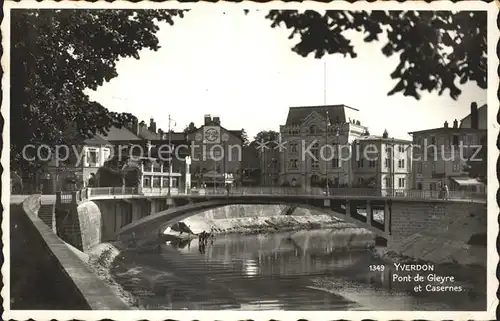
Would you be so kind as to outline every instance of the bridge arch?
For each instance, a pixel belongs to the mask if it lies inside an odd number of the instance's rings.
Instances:
[[[320,206],[311,203],[300,199],[296,199],[292,202],[268,199],[266,200],[259,200],[239,198],[232,199],[227,197],[226,199],[203,200],[172,208],[144,217],[123,227],[117,234],[119,239],[127,239],[131,237],[133,232],[137,238],[148,237],[152,232],[160,227],[175,224],[187,218],[201,213],[210,210],[230,205],[295,205],[301,208],[318,211],[349,223],[351,223],[360,228],[366,229],[372,232],[377,236],[388,239],[388,234],[384,231],[365,222],[344,213]]]

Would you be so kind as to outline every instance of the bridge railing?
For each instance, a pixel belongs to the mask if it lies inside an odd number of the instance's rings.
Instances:
[[[90,198],[93,196],[106,196],[127,195],[138,195],[140,194],[137,187],[98,187],[96,188],[87,188],[88,192],[88,197]]]
[[[193,189],[186,194],[191,195],[232,195],[282,195],[286,196],[295,195],[307,196],[308,195],[328,196],[336,197],[340,196],[353,197],[385,197],[397,199],[444,199],[446,196],[441,191],[419,190],[393,189],[346,188],[330,188],[327,194],[326,188],[309,187],[305,188],[299,187],[287,187],[270,186],[266,187],[233,187],[228,190],[224,188]],[[130,195],[163,196],[168,194],[168,189],[156,189],[140,190],[135,187],[102,187],[98,188],[89,188],[81,190],[75,196],[78,201],[105,196],[126,196]],[[486,193],[480,193],[465,191],[449,191],[447,196],[451,200],[486,200]],[[181,190],[175,189],[171,189],[171,195],[187,195]],[[60,194],[64,201],[71,202],[71,194]]]

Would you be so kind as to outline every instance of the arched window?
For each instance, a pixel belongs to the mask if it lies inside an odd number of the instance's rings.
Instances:
[[[318,127],[315,125],[311,125],[309,129],[309,131],[311,134],[315,134],[319,132]]]

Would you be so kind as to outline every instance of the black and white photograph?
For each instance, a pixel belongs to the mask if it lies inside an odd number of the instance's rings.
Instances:
[[[2,116],[5,120],[2,159],[4,191],[2,294],[5,319],[77,318],[144,319],[249,319],[367,318],[492,319],[498,304],[496,279],[498,219],[496,164],[497,160],[498,62],[495,49],[499,34],[496,22],[498,7],[484,2],[402,3],[393,2],[279,5],[247,3],[188,4],[104,2],[81,5],[65,2],[7,3],[2,28],[4,39]]]

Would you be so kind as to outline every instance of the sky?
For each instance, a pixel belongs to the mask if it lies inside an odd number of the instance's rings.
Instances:
[[[337,54],[321,59],[315,59],[312,54],[305,59],[291,50],[298,40],[288,39],[290,32],[284,28],[270,28],[271,20],[264,19],[265,11],[253,11],[245,16],[242,10],[227,12],[218,8],[200,10],[194,9],[187,13],[183,19],[176,19],[174,25],[161,24],[157,34],[161,48],[157,51],[141,50],[140,59],[122,59],[117,64],[118,76],[89,94],[91,98],[113,111],[131,113],[147,123],[152,116],[157,124],[157,128],[168,129],[169,114],[175,122],[175,131],[181,131],[190,121],[201,127],[205,113],[220,117],[222,126],[230,130],[245,129],[251,139],[261,130],[279,130],[279,126],[285,123],[289,107],[331,104],[343,104],[360,110],[359,121],[368,127],[371,134],[382,134],[386,128],[390,136],[409,139],[408,132],[443,126],[444,121],[459,120],[469,114],[471,102],[486,103],[486,90],[479,89],[474,82],[461,87],[462,93],[457,101],[450,98],[447,91],[441,97],[436,93],[423,93],[420,100],[399,94],[386,96],[397,82],[389,77],[399,61],[398,56],[387,58],[380,52],[383,43],[364,44],[362,34],[349,35],[359,56],[354,59]]]

